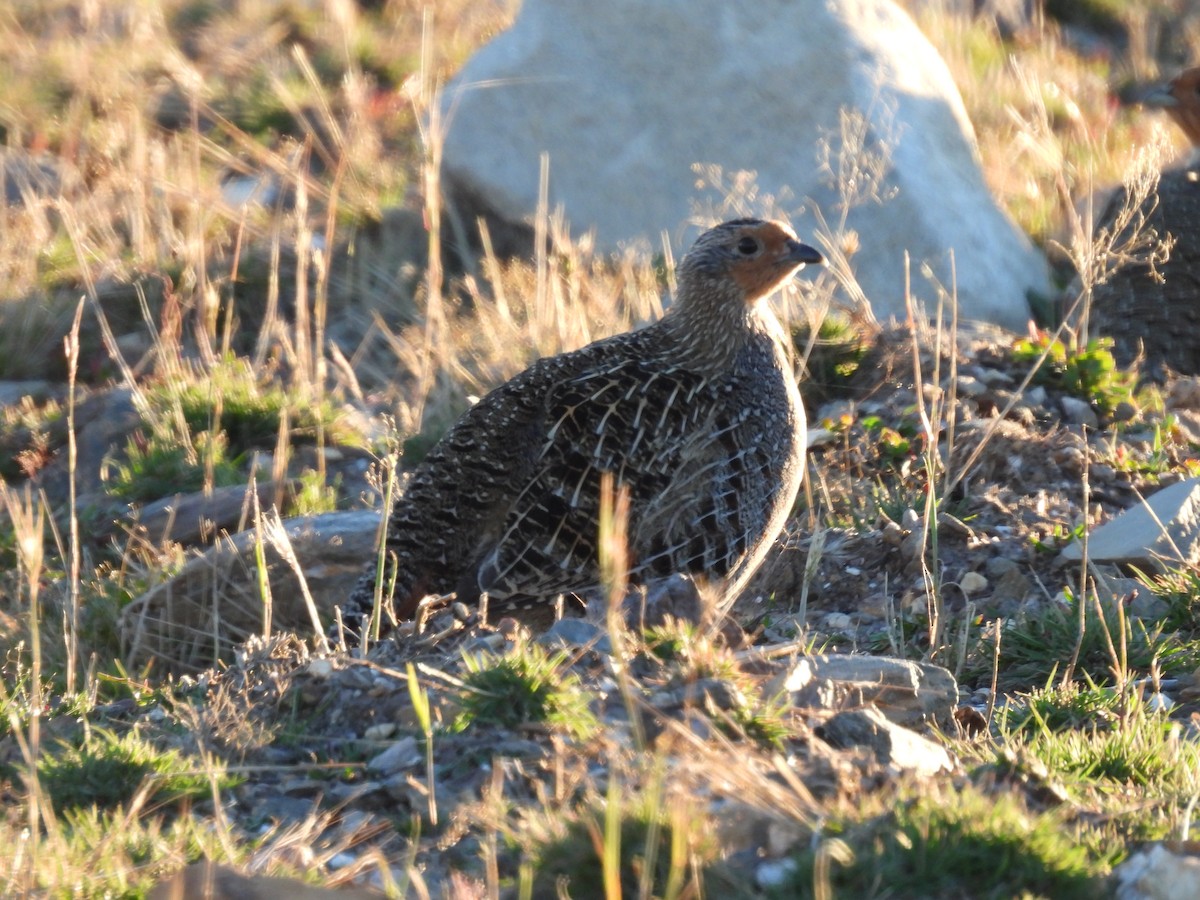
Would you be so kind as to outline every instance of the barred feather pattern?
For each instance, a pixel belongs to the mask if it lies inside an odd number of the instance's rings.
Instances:
[[[608,472],[630,495],[629,554],[633,584],[684,571],[734,592],[748,581],[782,527],[802,482],[805,419],[781,327],[761,300],[805,263],[821,261],[815,250],[800,243],[785,225],[748,219],[723,224],[703,235],[680,265],[676,302],[661,322],[538,362],[482,399],[460,418],[414,472],[391,516],[387,533],[388,581],[395,577],[394,609],[398,619],[410,616],[423,595],[453,593],[470,604],[485,590],[495,605],[548,602],[559,593],[585,594],[599,585],[598,528],[601,476]],[[368,611],[375,584],[373,564],[346,605],[350,614]]]
[[[1155,194],[1144,202],[1140,211],[1159,239],[1169,239],[1173,244],[1166,259],[1152,267],[1144,261],[1127,263],[1093,290],[1090,319],[1093,333],[1114,338],[1114,357],[1123,366],[1144,358],[1142,371],[1165,380],[1167,369],[1186,374],[1200,374],[1200,212],[1200,67],[1187,69],[1171,81],[1147,93],[1140,101],[1146,106],[1164,109],[1192,143],[1192,157],[1187,164],[1162,171]],[[1111,230],[1118,210],[1128,202],[1125,188],[1116,190],[1098,221],[1099,227]],[[1078,296],[1078,279],[1068,297]]]

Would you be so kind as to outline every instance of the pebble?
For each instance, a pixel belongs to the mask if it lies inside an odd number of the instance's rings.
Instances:
[[[1138,416],[1140,411],[1137,406],[1128,401],[1120,401],[1113,410],[1112,415],[1112,419],[1117,422],[1125,422],[1133,420]]]
[[[1175,702],[1168,696],[1161,692],[1156,692],[1149,695],[1145,698],[1145,705],[1147,710],[1151,712],[1160,712],[1164,713],[1168,712],[1175,706]]]
[[[397,741],[367,762],[368,770],[385,775],[390,775],[411,768],[419,763],[422,758],[415,738],[410,735]]]
[[[984,565],[985,574],[990,578],[1001,578],[1009,572],[1019,568],[1018,564],[1013,560],[1006,557],[998,557],[989,558]]]
[[[557,621],[543,634],[537,638],[537,643],[552,648],[564,647],[569,649],[587,647],[603,655],[612,655],[612,645],[605,629],[598,624],[582,618],[564,618]]]
[[[990,387],[994,387],[998,385],[1011,385],[1014,380],[1010,374],[1002,370],[984,367],[976,367],[974,371],[980,380]]]
[[[774,889],[781,888],[790,881],[799,866],[795,859],[789,857],[778,860],[771,860],[760,864],[755,871],[755,879],[758,886],[764,889]]]
[[[905,534],[904,530],[896,523],[891,521],[887,521],[882,528],[882,537],[885,544],[895,547],[900,545],[904,538]]]
[[[1168,394],[1167,407],[1171,409],[1195,409],[1200,408],[1200,377],[1186,377],[1179,379],[1172,384]]]
[[[978,379],[974,377],[965,375],[960,375],[955,382],[955,389],[960,396],[972,398],[978,398],[988,392],[988,386]]]
[[[963,593],[967,595],[977,594],[987,589],[989,585],[988,579],[979,573],[973,572],[966,572],[959,580],[959,586]]]
[[[1093,428],[1097,428],[1099,424],[1098,417],[1088,402],[1064,395],[1059,401],[1063,411],[1064,418],[1069,424]]]
[[[830,631],[845,631],[850,629],[853,625],[853,621],[850,615],[840,612],[833,612],[826,615],[823,620],[823,630]]]
[[[334,665],[329,659],[314,659],[309,662],[305,671],[314,678],[329,678],[334,672]]]

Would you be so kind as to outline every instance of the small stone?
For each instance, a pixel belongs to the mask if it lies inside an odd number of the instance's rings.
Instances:
[[[958,701],[958,686],[950,672],[939,666],[891,658],[840,654],[822,654],[804,657],[789,664],[763,688],[765,696],[787,690],[796,706],[821,709],[858,708],[873,704],[890,720],[902,725],[916,724],[931,721],[948,722]]]
[[[806,435],[806,446],[809,450],[828,446],[834,444],[839,440],[839,436],[836,432],[823,428],[810,428]]]
[[[984,568],[986,575],[990,578],[994,579],[1002,577],[1010,572],[1019,568],[1018,564],[1013,560],[1006,557],[993,557],[986,561]]]
[[[1174,382],[1170,388],[1166,405],[1168,409],[1200,409],[1200,377],[1183,377]]]
[[[1053,462],[1059,466],[1065,473],[1072,475],[1082,473],[1084,457],[1083,451],[1077,446],[1063,446],[1054,449],[1051,455]]]
[[[1118,886],[1116,893],[1117,900],[1171,900],[1179,898],[1200,896],[1200,860],[1193,854],[1173,852],[1160,843],[1142,849],[1132,855],[1117,867],[1113,874]]]
[[[1008,602],[1022,603],[1031,593],[1032,585],[1028,577],[1015,565],[997,579],[992,597],[993,603],[1000,604]]]
[[[1127,422],[1133,420],[1138,416],[1140,411],[1137,406],[1128,401],[1120,401],[1114,408],[1112,412],[1112,419],[1116,422]]]
[[[998,385],[1009,385],[1013,383],[1014,379],[1009,373],[999,369],[989,368],[980,366],[976,368],[976,373],[979,379],[989,387],[995,387]]]
[[[496,632],[508,641],[515,641],[520,637],[522,629],[520,621],[513,617],[503,617],[496,624]]]
[[[1059,399],[1064,418],[1069,424],[1094,428],[1098,427],[1099,423],[1098,417],[1090,404],[1085,401],[1073,397],[1065,396]]]
[[[840,632],[849,630],[853,626],[853,621],[850,615],[840,612],[833,612],[826,615],[823,620],[822,626],[823,630],[833,632]]]
[[[1139,585],[1132,597],[1129,606],[1129,614],[1131,618],[1135,618],[1148,622],[1156,622],[1164,618],[1170,611],[1170,604],[1143,585]]]
[[[759,864],[755,870],[755,879],[758,886],[763,889],[776,889],[781,888],[790,882],[798,867],[797,861],[792,856],[777,860],[770,860]]]
[[[367,770],[384,775],[392,775],[413,767],[419,763],[422,759],[415,737],[409,736],[397,741],[367,762]]]
[[[1024,401],[1032,407],[1045,407],[1048,397],[1046,389],[1039,385],[1027,389],[1024,393]]]
[[[867,708],[839,713],[825,723],[816,733],[828,743],[837,748],[866,747],[873,751],[880,764],[892,766],[903,772],[924,776],[930,776],[954,770],[955,763],[944,747],[908,729],[893,723],[877,709]]]
[[[366,740],[378,741],[388,739],[397,729],[396,723],[386,722],[373,725],[366,728],[363,735]]]
[[[978,398],[987,392],[988,388],[983,382],[978,379],[971,376],[961,375],[955,381],[955,388],[960,397]]]
[[[966,572],[959,580],[959,586],[963,593],[969,596],[980,593],[988,588],[989,582],[987,578],[980,574],[975,572]]]
[[[925,543],[928,537],[918,528],[910,531],[905,537],[900,546],[900,554],[902,558],[906,563],[918,559],[921,555],[925,547]]]
[[[317,658],[310,661],[306,669],[307,674],[316,678],[325,679],[331,676],[333,672],[332,662],[328,659],[324,658]]]
[[[1168,712],[1175,706],[1175,702],[1163,692],[1155,692],[1148,695],[1145,699],[1145,706],[1148,711],[1158,713],[1164,713]]]
[[[548,647],[573,649],[586,647],[604,655],[611,655],[612,645],[605,629],[599,625],[586,619],[573,617],[558,620],[543,634],[537,638],[537,643]]]
[[[1033,427],[1037,420],[1037,416],[1033,408],[1023,403],[1014,406],[1007,418],[1011,421],[1015,422],[1026,427]],[[1005,404],[997,404],[1002,407]]]
[[[904,529],[900,527],[897,523],[891,521],[887,521],[882,528],[882,535],[884,543],[890,546],[897,547],[902,543],[905,536]]]

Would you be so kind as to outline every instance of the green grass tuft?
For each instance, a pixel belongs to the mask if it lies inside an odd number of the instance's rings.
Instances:
[[[464,656],[468,674],[464,677],[457,728],[464,729],[475,723],[513,728],[528,724],[541,724],[562,730],[581,740],[595,732],[599,723],[589,708],[590,696],[581,689],[579,677],[568,670],[566,653],[550,654],[538,645],[522,643],[516,646],[505,656]]]
[[[1035,338],[1021,338],[1014,345],[1013,356],[1016,361],[1028,364],[1036,363],[1046,352],[1046,357],[1034,377],[1035,382],[1051,388],[1061,390],[1073,397],[1088,402],[1102,415],[1110,415],[1119,403],[1131,401],[1137,378],[1136,373],[1119,369],[1111,351],[1113,339],[1105,337],[1090,339],[1082,349],[1071,348],[1063,341],[1043,332]]]
[[[1013,794],[990,796],[969,785],[960,790],[948,789],[896,803],[892,810],[864,820],[850,816],[829,823],[825,844],[796,856],[798,866],[790,883],[773,897],[812,897],[821,862],[829,864],[828,884],[834,896],[862,898],[1007,898],[1011,897],[1092,898],[1103,892],[1112,859],[1095,855],[1073,838],[1073,828],[1059,814],[1030,812]]]
[[[149,436],[139,433],[128,441],[125,461],[108,460],[106,471],[106,489],[111,496],[130,502],[149,502],[180,493],[199,492],[205,486],[210,470],[214,487],[243,483],[244,479],[236,462],[228,458],[223,434],[214,437],[208,432],[196,433],[194,447],[176,438],[151,432]]]
[[[80,746],[63,745],[59,751],[45,751],[37,766],[40,785],[58,814],[71,809],[115,809],[129,803],[148,779],[152,784],[149,800],[157,804],[173,804],[184,800],[201,798],[210,794],[211,788],[208,776],[175,750],[159,750],[146,739],[132,732],[120,737],[102,729],[94,729]],[[219,782],[226,787],[232,784],[227,777],[219,776]]]

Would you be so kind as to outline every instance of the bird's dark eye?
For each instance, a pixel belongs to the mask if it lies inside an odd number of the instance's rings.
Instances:
[[[737,250],[740,254],[748,256],[752,255],[758,252],[760,248],[759,242],[755,238],[747,236],[742,238],[737,245]]]

